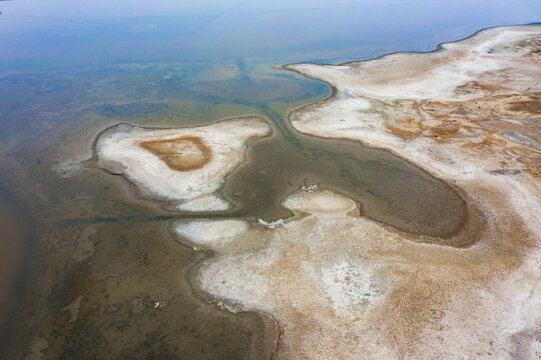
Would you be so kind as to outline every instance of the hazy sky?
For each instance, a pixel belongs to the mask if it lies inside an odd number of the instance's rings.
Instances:
[[[15,0],[14,2],[2,4],[5,14],[16,16],[39,16],[69,18],[90,18],[94,19],[105,18],[176,15],[199,14],[220,14],[230,12],[282,10],[292,8],[297,8],[333,6],[343,6],[355,4],[355,1],[346,0],[324,1],[319,0],[281,1],[250,1],[234,0],[230,1],[216,0],[183,1],[165,0],[117,0],[113,1],[99,0],[90,1],[86,0]],[[380,1],[363,1],[360,3],[380,3]]]
[[[6,17],[18,16],[97,19],[125,17],[155,16],[200,14],[221,14],[229,12],[242,13],[331,7],[357,7],[388,6],[439,2],[443,5],[451,3],[474,7],[481,3],[490,3],[495,6],[512,11],[516,8],[536,6],[540,10],[541,0],[494,0],[490,1],[482,0],[295,0],[267,0],[263,1],[253,0],[233,0],[229,1],[219,0],[127,0],[15,0],[10,2],[0,2],[0,8]]]

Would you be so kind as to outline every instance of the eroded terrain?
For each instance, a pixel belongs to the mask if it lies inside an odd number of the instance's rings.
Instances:
[[[349,139],[389,150],[455,186],[467,203],[468,215],[460,231],[445,241],[427,241],[426,236],[404,231],[360,215],[358,202],[331,189],[308,185],[280,200],[283,207],[295,214],[292,218],[272,222],[249,219],[178,219],[169,226],[179,241],[197,250],[212,251],[213,255],[191,270],[189,276],[196,293],[218,307],[234,313],[249,311],[264,313],[275,320],[277,337],[272,352],[275,359],[390,359],[413,358],[539,359],[541,353],[541,258],[540,117],[539,113],[541,26],[526,26],[488,29],[460,42],[442,45],[439,51],[427,54],[399,53],[368,61],[339,65],[296,64],[285,67],[330,84],[335,90],[328,100],[298,109],[290,115],[291,124],[302,133],[326,138]],[[115,129],[113,134],[103,133],[97,143],[98,164],[112,173],[124,174],[146,197],[175,202],[177,211],[189,201],[216,195],[225,177],[244,156],[246,139],[264,135],[270,130],[258,121],[256,133],[232,131],[226,141],[220,142],[221,135],[202,128],[158,130],[140,129]],[[230,141],[238,141],[240,152],[231,152]]]

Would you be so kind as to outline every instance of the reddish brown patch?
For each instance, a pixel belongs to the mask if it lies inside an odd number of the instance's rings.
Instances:
[[[516,102],[509,105],[507,109],[514,112],[524,112],[534,114],[541,114],[541,96],[531,96],[531,100],[521,101]]]
[[[139,146],[149,151],[153,154],[157,156],[166,163],[169,168],[179,171],[188,171],[201,168],[211,160],[212,154],[209,148],[204,144],[200,138],[191,136],[186,136],[173,139],[145,141],[140,143]]]
[[[451,123],[449,124],[444,124],[437,126],[431,128],[430,130],[433,135],[437,137],[450,137],[455,135],[459,133],[460,129],[460,127],[455,123]]]
[[[410,117],[386,119],[386,128],[396,136],[400,137],[404,139],[414,136],[422,132],[423,130],[421,123],[419,119],[412,116]]]
[[[458,94],[467,94],[485,92],[492,93],[503,88],[499,85],[495,84],[490,84],[482,83],[475,81],[471,81],[463,85],[459,86],[454,90]]]
[[[410,137],[415,135],[420,132],[419,131],[411,129],[407,129],[395,126],[390,125],[386,125],[387,129],[395,135],[403,139],[409,138]]]
[[[539,56],[540,53],[541,55],[541,37],[535,37],[530,40],[530,46],[533,48],[531,52],[530,56]]]

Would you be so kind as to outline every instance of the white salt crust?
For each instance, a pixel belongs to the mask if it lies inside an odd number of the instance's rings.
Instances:
[[[293,211],[298,211],[309,212],[315,214],[336,214],[342,216],[348,212],[356,208],[355,202],[345,196],[341,196],[331,191],[325,190],[320,190],[316,192],[297,192],[289,196],[283,201],[282,205],[287,208]]]
[[[385,128],[391,118],[423,118],[423,122],[432,122],[430,115],[402,105],[406,101],[465,102],[496,94],[490,91],[525,94],[538,91],[541,76],[538,55],[532,51],[536,38],[541,40],[541,28],[536,26],[489,29],[461,42],[443,45],[441,52],[426,54],[395,54],[371,61],[337,66],[310,64],[288,65],[292,69],[334,85],[337,89],[336,98],[295,111],[290,118],[294,127],[311,135],[358,140],[370,145],[387,149],[456,185],[477,202],[486,217],[486,226],[481,224],[477,242],[466,249],[427,243],[414,235],[408,235],[357,215],[355,201],[327,190],[299,191],[284,199],[283,205],[297,215],[274,228],[252,225],[239,240],[249,251],[232,244],[222,247],[215,257],[202,263],[196,272],[194,285],[225,304],[234,312],[251,310],[268,313],[275,318],[282,333],[273,358],[285,359],[540,359],[541,329],[541,189],[538,178],[526,171],[513,175],[490,173],[491,169],[511,169],[492,149],[479,146],[458,146],[458,142],[475,144],[476,139],[437,141],[423,134],[412,138],[400,138]],[[495,90],[456,91],[471,81],[496,84]],[[531,151],[531,146],[495,133],[516,148]],[[481,115],[473,113],[462,118],[472,124]],[[458,236],[475,236],[467,233]]]
[[[176,202],[179,210],[196,211],[214,211],[227,209],[230,205],[217,196],[210,196],[222,186],[225,177],[244,160],[247,140],[270,134],[272,128],[260,117],[246,117],[221,121],[211,125],[191,128],[157,129],[148,129],[133,127],[126,125],[108,130],[99,137],[96,147],[99,166],[114,173],[120,173],[136,185],[142,195],[153,199]],[[210,149],[212,156],[210,161],[200,168],[187,171],[173,170],[157,156],[138,145],[144,141],[175,139],[183,136],[199,137],[205,146]]]
[[[231,209],[231,204],[227,201],[221,197],[214,194],[209,195],[205,195],[183,203],[176,206],[176,209],[180,211],[196,212],[207,211],[223,211]]]
[[[210,220],[186,221],[178,222],[174,227],[175,233],[185,238],[191,243],[208,248],[215,249],[225,246],[229,243],[238,239],[248,231],[248,225],[246,221],[233,219],[228,219],[226,220]]]

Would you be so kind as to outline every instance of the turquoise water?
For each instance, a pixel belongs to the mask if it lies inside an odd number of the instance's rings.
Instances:
[[[171,214],[129,197],[121,180],[92,170],[67,179],[52,170],[69,155],[84,153],[98,130],[122,121],[148,126],[184,126],[210,123],[225,117],[249,114],[262,115],[272,123],[276,137],[253,143],[249,157],[252,161],[233,175],[223,192],[232,200],[247,204],[236,216],[273,218],[287,216],[278,206],[267,206],[305,181],[337,188],[364,202],[367,213],[376,219],[410,231],[432,223],[433,216],[447,211],[455,221],[443,224],[449,233],[460,224],[460,199],[445,185],[397,158],[353,144],[321,141],[300,136],[285,123],[288,110],[329,95],[328,86],[276,68],[281,64],[298,61],[339,62],[370,58],[397,50],[426,51],[434,49],[439,42],[461,39],[484,27],[540,21],[541,5],[538,1],[503,2],[383,1],[357,5],[346,2],[329,6],[322,2],[301,3],[297,6],[242,2],[229,6],[208,1],[198,5],[138,5],[125,16],[121,4],[108,8],[98,0],[94,5],[67,6],[61,0],[44,4],[17,2],[0,4],[0,109],[0,189],[8,194],[0,205],[6,209],[15,208],[34,236],[29,242],[12,231],[2,249],[11,249],[18,241],[26,257],[13,266],[16,293],[6,288],[5,323],[0,343],[0,352],[13,360],[33,352],[51,358],[228,358],[244,358],[265,350],[261,334],[264,325],[258,317],[232,317],[194,299],[182,275],[199,255],[171,241],[164,230]],[[445,197],[440,203],[429,198],[418,207],[430,210],[424,213],[408,211],[420,193],[413,191],[395,192],[397,180],[403,189],[420,189],[419,184]],[[272,189],[262,195],[265,206],[248,192],[236,195],[243,186],[253,190]],[[156,310],[151,306],[156,299],[167,306]],[[330,169],[323,174],[318,169],[322,164]]]

